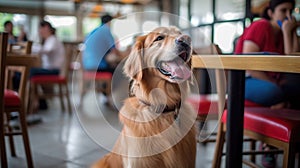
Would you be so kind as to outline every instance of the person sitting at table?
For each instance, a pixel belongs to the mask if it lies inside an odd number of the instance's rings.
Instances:
[[[63,67],[65,59],[65,51],[63,43],[57,38],[55,34],[56,30],[49,22],[45,21],[41,21],[40,23],[39,30],[39,34],[42,40],[42,45],[38,51],[38,52],[41,57],[41,67],[37,68],[31,68],[30,73],[30,77],[38,75],[57,75],[60,73],[60,69]],[[39,99],[39,108],[42,109],[47,109],[47,105],[45,100],[41,99],[40,101]],[[43,88],[44,90],[42,91],[51,91],[52,88]]]
[[[6,21],[4,24],[4,31],[8,33],[8,44],[13,44],[17,43],[18,39],[18,37],[13,34],[13,25],[12,21]]]
[[[235,48],[235,54],[243,54],[259,52],[263,52],[274,53],[284,55],[299,51],[299,41],[296,33],[296,29],[299,25],[291,14],[295,6],[295,0],[271,0],[268,7],[265,10],[260,20],[254,22],[248,27],[247,27],[242,35],[239,39]],[[261,105],[273,108],[285,108],[287,107],[294,108],[298,105],[299,107],[299,99],[300,91],[299,87],[300,81],[299,74],[298,78],[291,74],[287,74],[271,72],[253,71],[247,71],[247,74],[245,84],[245,99],[246,99]],[[267,167],[274,167],[276,162],[274,155],[266,155],[263,159],[263,165]],[[293,104],[294,101],[289,100],[291,99],[290,93],[297,94],[298,102],[297,104]],[[293,78],[293,81],[288,80]]]
[[[65,59],[65,50],[62,42],[56,37],[55,33],[55,29],[49,22],[45,21],[41,21],[40,23],[39,30],[39,34],[42,40],[42,45],[38,47],[36,46],[35,50],[34,52],[38,53],[41,57],[41,67],[35,67],[30,69],[30,77],[38,75],[57,75],[60,73],[60,69],[63,67]],[[19,75],[15,75],[13,84],[15,89],[19,88],[18,87],[19,81],[20,80],[18,76]],[[47,109],[47,105],[45,100],[40,100],[39,105],[40,105],[40,109]],[[51,91],[51,88],[48,88],[49,91]]]
[[[32,68],[30,71],[30,75],[31,77],[37,75],[58,75],[60,72],[60,70],[64,64],[65,58],[65,51],[63,43],[56,37],[55,33],[56,29],[48,22],[47,21],[44,21],[40,22],[39,30],[39,34],[42,40],[42,44],[39,49],[36,49],[39,54],[40,56],[41,54],[41,67],[37,68]]]
[[[259,52],[269,52],[283,55],[286,54],[290,54],[299,50],[299,44],[296,29],[299,24],[291,14],[291,13],[295,5],[295,0],[271,0],[268,8],[266,9],[262,19],[254,22],[247,28],[239,39],[236,46],[235,54]],[[272,73],[257,71],[247,71],[245,98],[261,105],[268,106],[272,108],[282,108],[287,106],[285,91],[281,88],[285,83],[283,79],[285,74],[270,72]],[[294,88],[296,90],[300,89]]]
[[[120,59],[125,57],[129,53],[128,51],[124,52],[122,52],[116,48],[115,44],[115,40],[110,30],[111,22],[113,18],[113,17],[107,14],[101,17],[101,26],[98,27],[90,33],[87,37],[85,41],[85,46],[83,54],[83,66],[85,70],[94,71],[109,72],[113,73],[115,69],[115,65],[110,63],[110,58],[107,58],[113,56],[117,56],[117,59],[121,60]]]
[[[130,49],[129,48],[124,52],[117,49],[115,45],[115,40],[111,32],[110,28],[113,17],[108,14],[106,14],[101,17],[101,25],[91,32],[86,38],[84,44],[83,59],[82,57],[83,68],[88,71],[97,71],[114,73],[117,63],[121,61],[125,57],[129,54]],[[107,98],[105,94],[105,104],[109,104],[110,97]],[[102,88],[104,89],[108,86],[103,85]]]

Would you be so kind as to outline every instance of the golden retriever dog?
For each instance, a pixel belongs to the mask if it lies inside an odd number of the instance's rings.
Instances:
[[[119,114],[119,118],[123,125],[122,131],[112,151],[103,158],[92,165],[93,168],[191,168],[195,167],[196,149],[196,130],[194,126],[196,114],[189,105],[184,102],[189,92],[189,85],[191,81],[190,59],[192,50],[191,45],[191,38],[187,35],[182,34],[177,27],[159,27],[148,34],[138,37],[134,46],[124,65],[124,72],[131,80],[130,91],[130,97],[125,100]]]

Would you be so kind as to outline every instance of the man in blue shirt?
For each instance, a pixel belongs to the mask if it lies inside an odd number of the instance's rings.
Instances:
[[[125,53],[120,52],[115,46],[115,41],[112,34],[110,30],[110,22],[113,18],[113,17],[109,15],[105,15],[100,18],[102,22],[101,26],[92,31],[87,37],[85,42],[85,46],[83,54],[83,61],[82,59],[84,69],[86,70],[93,71],[111,72],[113,73],[115,68],[114,66],[109,64],[107,60],[107,56],[109,56],[109,54],[114,54],[122,58],[125,56]]]

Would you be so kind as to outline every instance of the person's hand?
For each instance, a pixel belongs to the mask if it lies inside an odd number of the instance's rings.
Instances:
[[[300,23],[296,21],[295,17],[293,16],[289,17],[286,18],[288,19],[285,19],[282,23],[282,28],[283,32],[291,32],[295,31],[298,26],[300,26]]]

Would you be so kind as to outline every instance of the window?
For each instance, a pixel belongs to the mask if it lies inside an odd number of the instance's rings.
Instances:
[[[208,42],[217,44],[221,49],[223,53],[232,53],[234,49],[234,40],[242,34],[244,26],[245,11],[246,7],[246,2],[243,0],[214,0],[210,1],[204,0],[191,0],[191,16],[192,16],[191,20],[192,24],[198,27],[199,31],[203,31],[206,38],[210,38]],[[202,45],[201,39],[195,39],[198,44],[196,45]],[[205,31],[202,30],[205,29]]]
[[[218,44],[223,53],[232,53],[234,50],[235,43],[234,45],[234,43],[236,39],[237,38],[242,34],[243,30],[243,23],[241,22],[232,22],[234,23],[229,22],[227,23],[223,23],[215,24],[215,30],[214,43]]]
[[[76,17],[70,16],[52,16],[48,15],[43,19],[50,22],[55,29],[56,27],[56,34],[59,39],[63,41],[73,41],[77,39],[76,26]]]

